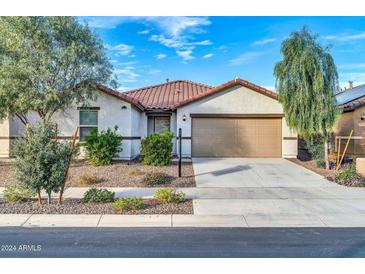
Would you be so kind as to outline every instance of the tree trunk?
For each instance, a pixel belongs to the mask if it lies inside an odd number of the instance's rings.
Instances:
[[[324,153],[325,167],[328,171],[330,169],[329,160],[328,156],[329,156],[328,150],[329,148],[328,142],[328,138],[326,135],[324,142],[324,151],[325,149]]]
[[[42,200],[40,191],[37,191],[38,205],[41,206],[42,206]]]
[[[50,205],[51,203],[51,192],[47,192],[48,196],[47,204]]]

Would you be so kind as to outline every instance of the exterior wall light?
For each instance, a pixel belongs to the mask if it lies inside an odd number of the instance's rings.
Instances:
[[[184,113],[182,121],[183,120],[185,123],[186,119],[186,115]]]
[[[127,109],[127,106],[124,105],[120,108],[123,109]]]

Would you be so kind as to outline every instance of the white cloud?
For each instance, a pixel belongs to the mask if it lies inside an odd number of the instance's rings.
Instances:
[[[126,86],[119,86],[117,89],[117,91],[122,92],[130,90],[132,88],[130,88]]]
[[[168,56],[165,54],[157,54],[156,56],[156,60],[157,58],[158,60],[166,58]]]
[[[240,55],[236,58],[230,60],[229,63],[232,66],[238,66],[238,65],[250,63],[252,61],[256,59],[264,54],[263,52],[246,52]]]
[[[275,86],[264,86],[264,88],[269,89],[267,90],[274,91],[274,93],[276,89]]]
[[[154,75],[161,73],[161,70],[155,69],[153,69],[147,72],[149,73],[147,74]]]
[[[209,19],[205,17],[184,17],[186,16],[178,17],[174,17],[147,17],[146,20],[155,24],[159,27],[162,31],[171,36],[180,36],[183,32],[187,31],[191,33],[201,33],[205,31],[200,27],[210,25],[211,23]]]
[[[212,42],[209,40],[202,40],[204,41],[192,42],[186,44],[194,46],[198,46],[202,45],[200,46],[212,45]]]
[[[126,44],[121,43],[123,44],[119,44],[111,48],[111,49],[115,51],[120,55],[127,56],[125,55],[130,55],[134,47]]]
[[[361,69],[365,68],[365,63],[350,63],[346,64],[341,64],[337,66],[338,68],[343,69]]]
[[[275,42],[278,39],[274,38],[266,38],[268,39],[264,39],[256,41],[251,45],[257,46],[255,45],[264,45]]]
[[[160,17],[152,16],[147,17],[135,16],[120,17],[112,16],[91,16],[89,17],[80,17],[80,20],[89,24],[90,27],[95,28],[100,28],[111,29],[116,27],[121,24],[131,22],[152,23],[168,35],[175,36],[179,35],[183,32],[188,31],[191,33],[201,33],[205,31],[200,27],[207,26],[211,24],[209,18],[205,17],[197,17],[175,16],[164,16]],[[140,33],[143,34],[148,34],[146,33]]]
[[[140,75],[139,74],[135,72],[135,67],[131,66],[126,66],[126,67],[114,69],[115,74],[118,76],[118,81],[121,83],[131,83],[136,82]]]
[[[90,27],[95,28],[111,29],[115,28],[120,24],[136,20],[138,18],[136,17],[129,17],[109,16],[91,16],[89,17],[80,17],[81,22],[83,22],[87,23]]]
[[[149,34],[150,32],[150,30],[146,29],[147,30],[139,31],[138,34]]]
[[[203,58],[206,59],[210,58],[215,54],[209,53],[205,55],[204,54]]]
[[[198,46],[207,46],[212,44],[213,43],[209,40],[195,41],[189,41],[189,37],[184,36],[180,36],[166,37],[165,35],[161,34],[159,35],[152,35],[150,38],[151,41],[153,41],[157,42],[166,47],[175,49],[176,54],[181,57],[182,57],[185,62],[194,59],[193,54],[193,50]]]
[[[193,51],[191,47],[190,49],[178,50],[176,52],[178,56],[182,57],[183,61],[186,62],[195,58],[193,55],[192,57]]]
[[[365,39],[365,32],[361,32],[363,33],[353,34],[348,34],[344,33],[342,34],[332,35],[324,36],[323,38],[327,40],[340,41],[344,42],[345,41],[351,41],[356,40]]]
[[[194,36],[205,32],[204,27],[209,26],[211,22],[208,17],[167,16],[159,17],[139,17],[82,17],[81,20],[87,21],[89,25],[95,28],[114,28],[121,24],[131,22],[137,22],[137,23],[153,25],[160,33],[151,35],[149,40],[157,42],[169,48],[175,49],[176,54],[183,57],[185,61],[193,59],[193,51],[196,46],[207,46],[213,43],[209,40],[196,41]],[[141,30],[139,34],[146,34],[151,33],[151,30]]]
[[[341,82],[348,82],[349,80],[353,81],[357,83],[365,83],[365,72],[348,72],[344,73],[339,73],[339,77]]]
[[[185,43],[179,40],[181,39],[173,37],[169,38],[165,37],[166,36],[162,34],[160,35],[152,35],[150,38],[151,41],[159,42],[161,44],[167,47],[172,48],[177,48],[182,47]]]

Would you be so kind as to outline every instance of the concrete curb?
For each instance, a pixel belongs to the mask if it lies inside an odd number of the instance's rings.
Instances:
[[[93,215],[79,214],[80,215],[62,214],[0,214],[0,227],[24,227],[28,228],[57,227],[89,227],[93,228],[112,227],[200,227],[231,227],[248,228],[271,227],[347,227],[365,227],[365,214],[346,216],[346,222],[340,222],[336,216],[325,215],[323,216],[309,216],[302,218],[304,216],[270,216],[218,215],[127,215],[108,214],[102,215],[97,214]]]

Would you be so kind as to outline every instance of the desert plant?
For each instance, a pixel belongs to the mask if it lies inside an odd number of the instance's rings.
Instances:
[[[127,173],[128,176],[138,176],[144,174],[142,171],[137,168],[136,168],[129,170]]]
[[[78,180],[78,185],[82,187],[84,187],[97,184],[99,180],[97,176],[95,175],[84,174],[80,176]]]
[[[335,178],[335,182],[341,182],[345,184],[350,182],[355,178],[357,174],[356,172],[356,168],[355,164],[351,163],[347,164],[346,164],[343,169],[336,173]]]
[[[8,202],[22,202],[32,198],[35,194],[35,192],[30,189],[20,185],[14,185],[10,186],[6,186],[3,192],[3,196],[5,201]]]
[[[116,133],[118,128],[119,127],[115,126],[114,131],[107,129],[107,131],[100,131],[99,133],[97,129],[93,129],[91,133],[85,136],[85,140],[86,156],[94,166],[106,165],[110,165],[112,163],[112,159],[117,156],[118,153],[122,151],[121,145],[122,141],[122,137]]]
[[[184,202],[185,200],[185,193],[184,193],[180,191],[176,191],[175,189],[167,188],[162,188],[155,191],[154,197],[155,199],[162,203],[173,203]]]
[[[121,211],[132,210],[143,209],[145,206],[142,198],[140,197],[131,197],[129,198],[120,198],[115,201],[113,208],[116,211]]]
[[[168,165],[172,158],[172,151],[173,145],[172,140],[174,136],[174,133],[167,130],[160,134],[158,133],[153,133],[146,138],[141,141],[141,151],[142,159],[143,163],[147,165],[160,166]]]
[[[143,183],[147,185],[152,186],[164,184],[168,182],[169,176],[168,174],[161,172],[150,172],[152,173],[148,173],[143,177],[142,182]]]
[[[77,154],[77,150],[72,147],[70,143],[66,142],[61,142],[56,140],[56,127],[54,123],[41,123],[28,126],[22,138],[15,141],[13,147],[13,151],[15,158],[15,170],[16,176],[19,182],[26,187],[34,191],[38,194],[38,202],[41,203],[40,191],[43,190],[48,194],[48,203],[51,203],[51,196],[52,192],[59,192],[63,184],[66,169],[71,158]]]
[[[114,202],[115,192],[112,192],[106,189],[102,189],[92,188],[85,192],[83,200],[87,203],[103,203]]]

